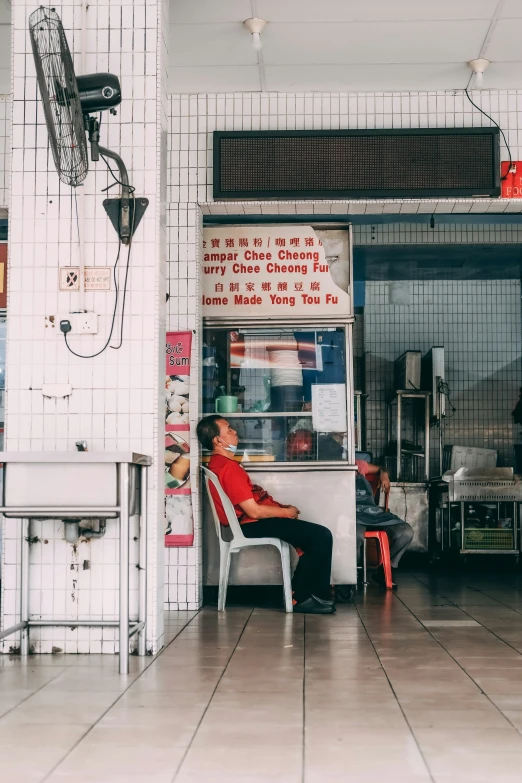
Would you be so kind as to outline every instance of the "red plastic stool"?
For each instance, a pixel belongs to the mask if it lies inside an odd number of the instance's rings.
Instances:
[[[393,583],[391,562],[388,537],[385,531],[365,531],[364,537],[363,566],[364,570],[363,574],[364,584],[366,584],[366,539],[376,539],[379,549],[379,561],[378,566],[383,565],[386,588],[393,589]]]

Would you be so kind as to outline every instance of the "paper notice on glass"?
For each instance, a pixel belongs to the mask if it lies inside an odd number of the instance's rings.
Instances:
[[[311,389],[312,393],[312,420],[314,430],[320,432],[332,432],[341,433],[346,432],[347,426],[347,415],[346,384],[324,384],[322,385],[312,385]]]

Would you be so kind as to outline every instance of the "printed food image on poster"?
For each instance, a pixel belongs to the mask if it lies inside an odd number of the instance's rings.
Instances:
[[[190,479],[190,359],[192,332],[167,333],[166,356],[165,406],[165,546],[192,546],[194,537]]]

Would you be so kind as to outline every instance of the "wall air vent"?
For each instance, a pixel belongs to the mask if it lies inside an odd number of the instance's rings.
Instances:
[[[214,132],[214,199],[351,199],[455,197],[498,197],[500,193],[500,156],[498,127],[477,128],[372,130]]]

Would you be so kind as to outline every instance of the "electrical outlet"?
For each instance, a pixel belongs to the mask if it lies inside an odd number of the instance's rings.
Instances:
[[[55,315],[50,315],[45,317],[45,328],[49,328],[54,329],[59,326],[61,320],[68,320],[71,325],[70,335],[81,334],[98,334],[98,317],[96,313],[92,312],[77,312],[75,313],[67,313]]]
[[[98,317],[96,313],[92,312],[86,312],[82,313],[76,313],[72,322],[73,333],[80,334],[97,334],[98,330]]]
[[[71,332],[74,328],[76,314],[66,313],[62,313],[64,314],[48,315],[45,316],[45,328],[56,329],[60,332],[59,326],[61,321],[66,320],[70,321],[71,325]]]

